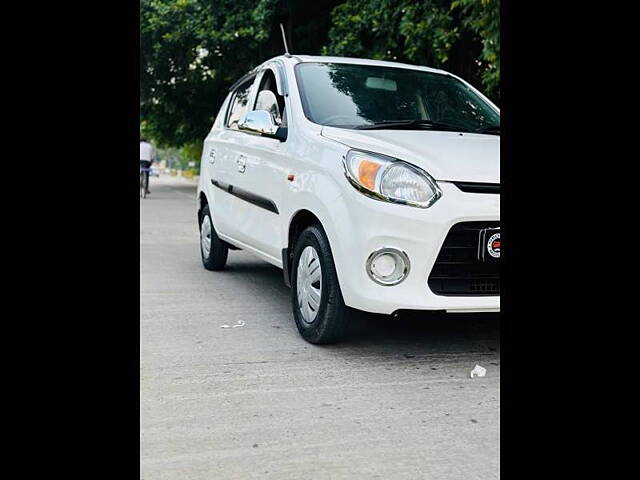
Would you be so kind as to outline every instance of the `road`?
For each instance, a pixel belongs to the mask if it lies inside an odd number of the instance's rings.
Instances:
[[[499,323],[497,315],[392,318],[370,315],[356,320],[347,341],[335,346],[314,346],[303,341],[296,330],[290,309],[288,288],[284,286],[280,270],[242,251],[230,251],[227,271],[207,272],[200,264],[195,205],[195,184],[179,177],[151,178],[151,195],[140,203],[140,476],[144,479],[426,479],[487,480],[499,478],[500,382]],[[471,379],[469,373],[477,363],[487,368],[486,377]],[[222,327],[244,322],[244,326],[233,328]]]

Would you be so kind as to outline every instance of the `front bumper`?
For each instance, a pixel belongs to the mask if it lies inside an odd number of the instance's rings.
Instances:
[[[438,182],[443,192],[442,198],[428,209],[392,204],[369,198],[353,189],[337,200],[330,210],[335,228],[330,237],[337,272],[346,306],[373,313],[390,314],[397,310],[444,310],[450,312],[496,312],[500,310],[500,296],[446,296],[434,294],[428,286],[428,278],[448,232],[456,223],[474,221],[499,221],[500,194],[465,193],[449,182]],[[378,285],[370,279],[366,271],[366,262],[371,252],[384,247],[391,247],[404,251],[409,257],[411,268],[407,278],[400,284],[393,286]]]

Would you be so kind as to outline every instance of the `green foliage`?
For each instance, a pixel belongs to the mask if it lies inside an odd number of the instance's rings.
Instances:
[[[156,152],[156,162],[159,163],[165,160],[167,168],[182,169],[183,160],[180,153],[178,148],[173,147],[166,148],[158,148]]]
[[[410,0],[350,0],[335,8],[332,14],[333,23],[329,35],[329,45],[323,49],[323,55],[352,56],[385,60],[400,60],[429,65],[440,66],[446,63],[451,45],[459,36],[449,10],[450,2],[434,0],[421,2]]]
[[[180,170],[195,170],[199,171],[203,144],[202,140],[184,145],[180,147],[171,147],[159,148],[157,149],[156,158],[157,163],[164,161],[166,162],[168,168]],[[195,162],[194,166],[189,165],[190,162]]]
[[[190,161],[195,162],[195,166],[191,167],[199,170],[203,147],[203,141],[190,143],[185,145],[180,148],[180,152],[181,156],[184,160],[185,165],[188,167]]]
[[[334,9],[331,15],[333,21],[328,44],[322,51],[323,55],[352,56],[404,62],[447,69],[472,81],[479,76],[486,92],[495,99],[499,99],[499,81],[500,77],[499,58],[499,0],[426,0],[418,2],[414,0],[349,0]]]
[[[462,16],[462,22],[463,26],[473,31],[481,40],[483,48],[480,63],[483,84],[488,94],[499,98],[500,80],[500,0],[457,0],[452,2],[451,9],[460,9]]]
[[[161,145],[181,145],[202,140],[206,135],[227,92],[227,87],[248,70],[265,60],[262,49],[272,30],[272,17],[280,0],[140,0],[141,36],[140,76],[141,96],[141,113],[147,122],[146,128],[151,137]]]

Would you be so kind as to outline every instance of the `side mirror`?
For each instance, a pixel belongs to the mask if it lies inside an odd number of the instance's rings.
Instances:
[[[262,134],[269,136],[275,136],[279,128],[275,123],[271,114],[265,110],[255,110],[249,112],[242,118],[238,124],[239,130]]]

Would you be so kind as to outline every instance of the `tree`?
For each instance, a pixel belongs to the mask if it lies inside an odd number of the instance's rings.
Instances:
[[[462,14],[462,24],[478,36],[482,43],[482,50],[481,59],[477,60],[482,77],[483,84],[488,94],[499,100],[500,96],[500,0],[458,0],[452,2],[452,9],[459,9]]]
[[[352,56],[405,62],[447,69],[474,83],[481,83],[487,93],[495,99],[499,99],[499,0],[426,0],[418,2],[414,0],[349,0],[333,9],[328,45],[322,50],[325,55]]]
[[[140,85],[141,96],[140,101],[141,113],[147,122],[146,130],[159,144],[176,146],[203,141],[226,94],[228,86],[248,70],[265,60],[264,46],[271,33],[272,17],[280,0],[141,0],[140,7],[141,28]]]

